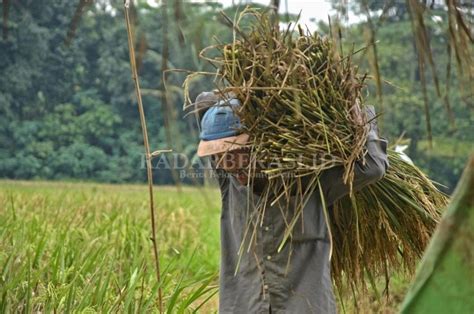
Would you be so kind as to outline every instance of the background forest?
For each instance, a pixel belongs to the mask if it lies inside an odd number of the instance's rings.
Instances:
[[[126,33],[121,1],[51,1],[46,5],[40,0],[11,1],[4,21],[3,36],[0,40],[0,177],[17,179],[82,180],[117,183],[128,182],[144,182],[146,178],[143,153],[143,143],[130,72]],[[361,17],[360,22],[352,24],[344,23],[344,19],[332,18],[333,27],[340,26],[344,48],[365,46],[376,35],[376,62],[371,48],[356,55],[362,72],[373,73],[374,66],[378,67],[382,84],[380,91],[373,79],[367,90],[367,103],[374,104],[380,114],[381,134],[393,143],[402,135],[408,145],[407,154],[448,192],[453,190],[474,143],[474,118],[472,88],[458,80],[454,58],[447,48],[446,11],[443,6],[434,4],[429,13],[431,17],[426,24],[440,90],[438,95],[431,70],[426,70],[426,77],[420,76],[412,25],[405,2],[392,1],[387,5],[382,1],[354,1],[341,9],[334,0],[335,11],[343,15],[349,11]],[[182,84],[186,75],[182,72],[168,72],[165,93],[162,71],[168,69],[183,69],[195,71],[213,71],[212,67],[197,56],[200,50],[212,44],[231,41],[232,32],[218,13],[223,7],[218,3],[192,3],[170,0],[165,8],[151,6],[145,1],[138,1],[134,8],[134,17],[137,57],[152,150],[170,148],[194,161],[198,136],[196,122],[192,116],[184,117]],[[157,159],[153,181],[159,184],[175,184],[179,179],[161,165],[167,163]],[[211,76],[203,76],[194,78],[190,91],[193,98],[200,92],[214,88]],[[426,79],[433,138],[431,149],[426,125],[422,79]],[[328,35],[330,29],[327,21],[315,21],[319,33]],[[453,125],[444,108],[448,100],[453,110]],[[233,6],[224,10],[231,17],[243,7]],[[282,15],[281,20],[297,18],[293,15]],[[472,9],[465,15],[472,20]],[[186,178],[182,183],[195,183]],[[374,19],[367,20],[367,13]]]

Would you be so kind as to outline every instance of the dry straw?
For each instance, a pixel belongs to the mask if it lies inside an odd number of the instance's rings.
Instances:
[[[144,144],[146,159],[147,176],[150,205],[150,213],[151,235],[150,240],[152,241],[156,275],[157,282],[159,283],[158,290],[158,296],[157,300],[159,313],[163,313],[163,298],[160,266],[158,242],[156,235],[155,207],[153,193],[153,185],[152,166],[151,162],[153,157],[156,157],[165,152],[170,152],[170,150],[162,150],[151,152],[148,137],[144,108],[142,100],[137,69],[133,37],[133,33],[129,10],[130,6],[130,0],[124,0],[124,13],[127,32],[129,55],[132,77],[134,84],[137,101],[140,120]]]

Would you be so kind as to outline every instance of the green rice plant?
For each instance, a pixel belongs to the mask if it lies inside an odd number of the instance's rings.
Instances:
[[[170,188],[165,188],[154,196],[161,204],[157,220],[170,222],[159,229],[158,236],[163,239],[161,261],[163,267],[161,281],[156,282],[153,253],[149,250],[149,236],[147,204],[141,197],[147,190],[146,186],[107,186],[55,183],[20,183],[0,182],[0,313],[33,312],[125,312],[140,313],[159,312],[156,296],[160,287],[163,291],[164,310],[170,313],[190,313],[196,311],[204,312],[215,307],[215,297],[217,290],[218,220],[213,225],[208,218],[218,216],[218,202],[202,207],[197,204],[204,203],[199,191],[187,189],[187,195],[178,197],[178,193]],[[214,233],[208,233],[210,223]]]

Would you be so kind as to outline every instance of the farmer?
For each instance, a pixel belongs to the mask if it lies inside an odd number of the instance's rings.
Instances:
[[[319,192],[313,193],[303,210],[303,220],[298,221],[296,225],[304,224],[304,228],[294,228],[291,240],[291,245],[287,244],[277,253],[285,228],[285,222],[279,208],[272,206],[266,208],[262,226],[258,225],[256,247],[249,252],[246,249],[240,258],[238,253],[247,225],[247,203],[249,199],[257,199],[267,180],[260,177],[254,181],[253,190],[249,192],[247,173],[246,169],[249,163],[249,148],[245,146],[249,138],[249,134],[238,134],[237,129],[240,125],[240,119],[233,112],[240,104],[238,99],[230,97],[220,98],[215,92],[204,92],[198,96],[194,105],[200,114],[201,124],[200,141],[197,154],[201,157],[209,156],[219,183],[222,201],[221,222],[221,247],[220,270],[219,313],[336,313],[336,305],[333,293],[329,258],[330,250],[330,241]],[[382,178],[388,167],[386,148],[388,142],[378,137],[376,123],[372,120],[366,143],[367,153],[364,164],[358,161],[355,166],[353,186],[354,192]],[[320,179],[327,206],[349,193],[349,186],[343,183],[343,168],[339,165],[323,172]],[[374,117],[373,109],[367,112],[369,120]],[[291,250],[291,260],[287,259]],[[254,197],[248,199],[248,193]]]

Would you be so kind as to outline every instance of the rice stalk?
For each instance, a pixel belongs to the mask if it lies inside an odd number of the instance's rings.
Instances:
[[[133,39],[133,35],[131,27],[130,15],[129,10],[130,4],[130,0],[124,0],[124,8],[125,20],[127,31],[129,54],[132,76],[134,82],[141,125],[146,157],[146,162],[148,186],[150,205],[150,220],[152,232],[150,240],[151,239],[153,246],[156,276],[157,282],[161,283],[161,277],[159,255],[158,244],[156,238],[155,210],[153,192],[153,186],[152,165],[151,163],[152,155],[149,144],[148,135],[145,116],[140,89],[137,69]],[[163,314],[163,297],[161,285],[158,289],[158,304],[159,312]]]

